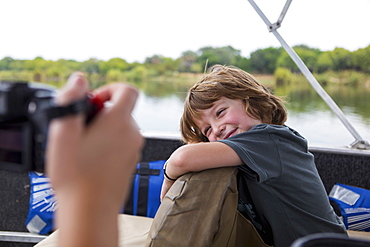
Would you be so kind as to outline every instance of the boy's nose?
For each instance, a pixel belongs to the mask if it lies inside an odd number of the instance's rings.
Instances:
[[[216,133],[216,137],[219,138],[222,136],[226,128],[225,125],[220,125],[217,129]]]

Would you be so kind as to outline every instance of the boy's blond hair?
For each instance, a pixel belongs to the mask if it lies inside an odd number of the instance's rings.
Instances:
[[[241,99],[245,104],[246,112],[251,118],[260,119],[263,123],[270,124],[283,125],[287,118],[287,112],[282,99],[272,94],[265,86],[261,84],[250,74],[238,68],[216,65],[210,68],[210,73],[206,75],[190,89],[186,98],[184,106],[184,111],[181,119],[180,126],[182,136],[184,143],[192,143],[196,142],[209,141],[201,132],[194,120],[200,119],[201,115],[200,110],[210,109],[216,101],[223,97],[236,100]]]

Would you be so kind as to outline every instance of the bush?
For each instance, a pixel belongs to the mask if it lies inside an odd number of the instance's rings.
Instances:
[[[364,76],[360,73],[355,71],[351,71],[351,72],[348,78],[345,83],[346,84],[353,86],[358,86],[360,82],[360,81],[364,81]]]
[[[281,85],[290,84],[293,80],[294,76],[290,70],[285,68],[277,68],[275,71],[274,75],[275,79],[276,85]]]
[[[128,76],[128,80],[134,82],[138,82],[145,81],[147,78],[148,74],[148,70],[144,66],[140,65],[135,67],[130,71],[130,72]]]
[[[314,74],[314,76],[321,85],[324,86],[328,85],[331,81],[331,78],[329,74],[328,73],[325,73],[321,74]]]
[[[123,81],[123,74],[120,70],[116,69],[112,69],[108,70],[106,77],[106,81],[109,82],[114,82]]]

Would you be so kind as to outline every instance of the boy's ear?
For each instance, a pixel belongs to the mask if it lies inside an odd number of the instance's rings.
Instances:
[[[247,101],[247,99],[242,99],[243,105],[244,103],[245,111],[247,112],[248,105],[249,105]]]

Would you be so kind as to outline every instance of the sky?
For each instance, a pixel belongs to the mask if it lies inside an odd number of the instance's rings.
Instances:
[[[230,46],[241,51],[241,55],[247,57],[255,50],[270,47],[280,47],[279,43],[260,18],[247,0],[189,0],[183,1],[167,0],[34,0],[3,0],[0,4],[0,22],[1,26],[0,51],[0,59],[7,56],[17,59],[33,59],[40,56],[48,60],[69,59],[84,61],[93,58],[104,60],[119,57],[129,62],[144,62],[145,58],[155,55],[177,58],[185,51],[196,51],[205,46],[217,47]],[[282,24],[278,31],[288,44],[292,46],[302,44],[325,51],[340,47],[353,51],[370,45],[369,21],[370,0],[293,0]],[[254,0],[272,23],[276,22],[285,3],[285,0]]]

